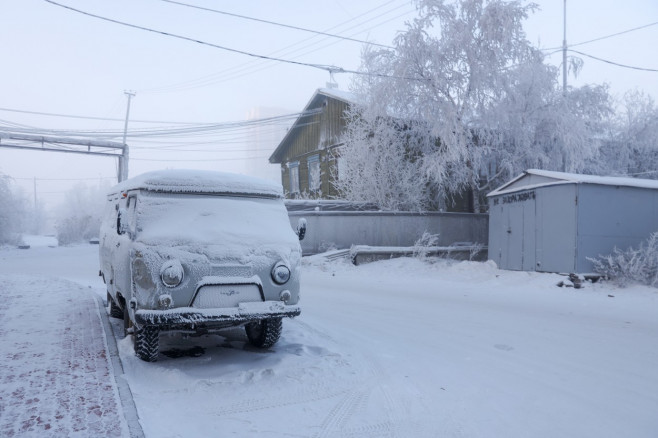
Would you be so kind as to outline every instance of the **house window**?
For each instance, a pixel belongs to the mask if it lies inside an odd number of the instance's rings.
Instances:
[[[299,162],[292,162],[288,164],[289,170],[290,193],[300,193],[299,178]]]
[[[337,175],[338,180],[344,179],[346,172],[344,159],[342,157],[338,156],[335,159]]]
[[[320,182],[320,164],[319,155],[314,155],[307,158],[308,170],[308,181],[309,191],[312,192],[320,190],[321,183]]]

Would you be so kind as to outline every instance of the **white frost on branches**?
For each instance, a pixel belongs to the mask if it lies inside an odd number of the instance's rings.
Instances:
[[[365,48],[361,68],[368,75],[360,75],[352,87],[363,103],[353,106],[347,115],[349,123],[341,153],[342,171],[336,185],[348,200],[375,202],[386,209],[417,210],[437,208],[437,200],[470,188],[476,193],[489,189],[530,167],[577,172],[585,171],[597,155],[602,137],[595,135],[610,113],[610,100],[606,87],[586,87],[569,90],[565,96],[559,87],[557,69],[544,63],[543,54],[529,43],[521,25],[537,5],[504,0],[419,0],[418,5],[419,15],[394,42],[395,49]]]
[[[658,108],[652,98],[648,95],[639,91],[627,92],[622,101],[621,109],[615,118],[615,123],[611,133],[611,139],[603,149],[603,162],[611,165],[604,170],[614,174],[630,175],[643,178],[658,179]]]
[[[5,244],[14,244],[21,243],[21,237],[20,233],[25,215],[25,206],[23,201],[12,189],[11,179],[7,176],[0,173],[0,245]]]
[[[597,259],[589,259],[593,262],[595,271],[607,277],[621,286],[625,286],[631,283],[639,283],[649,285],[654,287],[658,286],[658,231],[651,234],[647,240],[641,243],[637,249],[631,248],[624,251],[615,248],[612,254],[605,256],[601,256]]]

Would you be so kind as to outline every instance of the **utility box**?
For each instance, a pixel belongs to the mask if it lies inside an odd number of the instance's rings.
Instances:
[[[653,232],[658,231],[658,181],[642,179],[583,175],[530,169],[487,195],[489,200],[489,259],[495,261],[500,269],[585,274],[593,272],[593,263],[587,259],[611,254],[615,247],[623,250],[631,246],[636,247]]]

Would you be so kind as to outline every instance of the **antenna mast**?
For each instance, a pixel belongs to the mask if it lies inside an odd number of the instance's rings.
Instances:
[[[566,95],[567,91],[567,42],[566,37],[567,39],[566,20],[566,0],[564,0],[564,13],[563,18],[564,16],[563,31],[564,31],[563,38],[563,63],[562,61],[563,67],[563,95]]]

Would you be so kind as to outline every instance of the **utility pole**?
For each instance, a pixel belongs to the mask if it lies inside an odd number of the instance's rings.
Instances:
[[[40,230],[41,217],[37,207],[37,178],[33,176],[34,199],[34,209],[32,217],[32,227],[31,232],[35,234],[39,234]]]
[[[563,30],[564,30],[563,41],[563,95],[566,96],[567,90],[567,36],[566,23],[566,0],[564,0],[564,17]]]
[[[127,90],[123,92],[127,97],[127,106],[123,137],[123,152],[119,159],[118,182],[125,180],[128,176],[129,148],[126,142],[127,132],[130,110],[131,98],[135,96],[136,92]]]

